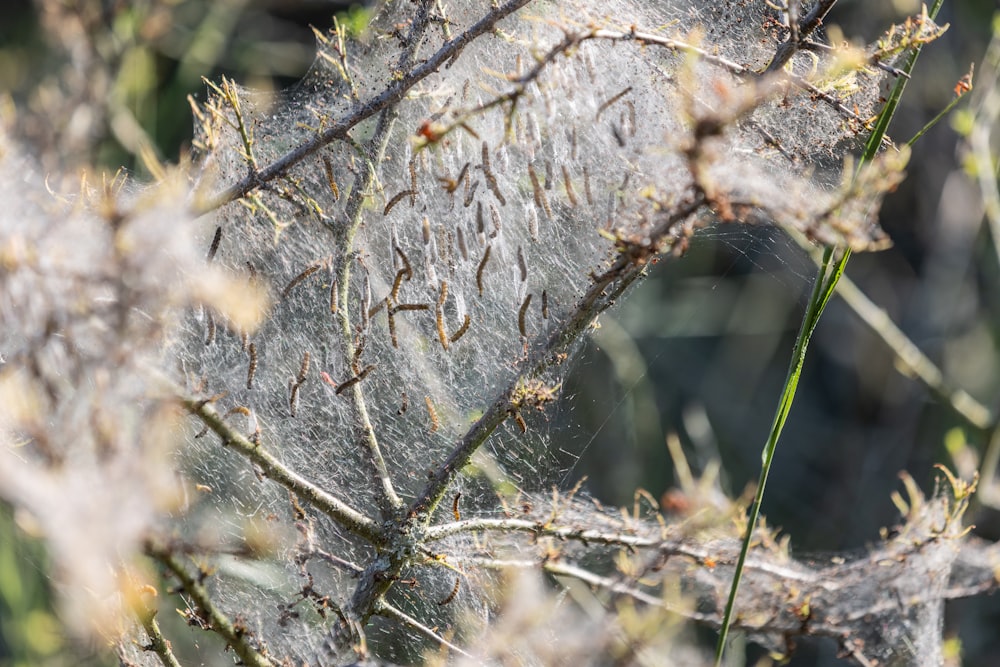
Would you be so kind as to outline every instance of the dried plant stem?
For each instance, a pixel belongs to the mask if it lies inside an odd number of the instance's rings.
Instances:
[[[472,520],[456,521],[430,527],[425,532],[426,542],[433,542],[456,534],[487,531],[506,532],[527,532],[537,536],[549,536],[565,540],[572,540],[587,544],[595,544],[616,545],[628,548],[654,547],[662,544],[661,540],[624,533],[606,532],[594,529],[546,524],[535,521],[519,519],[470,519]]]
[[[252,667],[274,667],[274,663],[263,655],[250,644],[244,631],[240,629],[214,605],[212,596],[198,580],[190,574],[184,566],[170,550],[150,543],[147,547],[147,553],[168,568],[179,581],[185,592],[198,607],[198,613],[203,615],[210,629],[224,638],[228,644],[245,665]]]
[[[351,532],[374,544],[383,542],[379,525],[374,521],[298,475],[260,447],[254,444],[228,424],[209,402],[192,398],[182,398],[181,402],[187,410],[196,415],[213,431],[221,437],[225,446],[236,451],[260,467],[265,476],[285,487]]]
[[[439,634],[435,629],[431,628],[393,606],[383,601],[378,604],[375,614],[395,620],[413,628],[438,643],[442,646],[463,656],[472,660],[473,656],[455,644],[449,641]]]
[[[334,141],[346,139],[351,128],[402,100],[408,91],[425,78],[437,72],[449,61],[457,57],[466,46],[479,37],[492,31],[498,22],[527,4],[532,0],[511,0],[491,10],[482,19],[454,38],[448,41],[436,52],[389,86],[381,93],[366,102],[357,104],[343,116],[313,138],[301,144],[273,162],[232,185],[196,208],[195,213],[203,214],[243,197],[255,188],[286,174],[290,168]]]

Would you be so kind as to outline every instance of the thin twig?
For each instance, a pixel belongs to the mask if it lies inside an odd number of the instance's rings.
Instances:
[[[399,621],[415,629],[445,647],[467,658],[473,659],[473,655],[464,650],[460,647],[444,638],[434,629],[427,626],[411,616],[394,607],[386,602],[382,601],[377,607],[375,614]]]

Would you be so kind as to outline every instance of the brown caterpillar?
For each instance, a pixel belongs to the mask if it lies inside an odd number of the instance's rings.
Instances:
[[[534,206],[528,206],[528,217],[527,224],[530,238],[537,243],[538,240],[538,233],[539,233],[537,212]]]
[[[551,190],[552,186],[553,180],[552,164],[550,160],[545,160],[545,177],[544,190]]]
[[[322,156],[322,160],[328,185],[334,197],[334,201],[339,200],[339,189],[334,178],[333,169],[331,162],[326,156]]]
[[[401,311],[418,311],[429,310],[430,308],[429,304],[415,303],[403,303],[405,304],[400,304],[392,308],[392,312],[394,313]]]
[[[482,258],[478,266],[476,276],[476,282],[478,289],[479,295],[483,296],[483,277],[485,268],[490,256],[491,250],[491,246],[487,245]]]
[[[613,105],[632,90],[631,85],[615,95],[599,106],[598,111],[597,109],[595,120],[599,121],[603,112]]]
[[[453,500],[452,511],[456,522],[461,520],[459,509],[459,501],[462,495],[462,492],[457,492]]]
[[[302,360],[299,372],[295,382],[298,384],[302,384],[306,379],[310,366],[311,355],[309,351],[305,351]]]
[[[218,250],[222,235],[222,227],[217,225],[210,247],[207,257],[207,262],[212,262]]]
[[[548,303],[547,290],[543,290],[541,300],[542,298],[542,304],[541,306],[543,319],[548,319]]]
[[[332,279],[330,287],[330,294],[329,305],[331,314],[336,314],[338,310],[338,300],[339,302],[338,286],[337,279]]]
[[[552,212],[547,198],[536,173],[532,165],[529,162],[528,167],[529,177],[531,181],[533,190],[535,205],[545,211],[547,217],[552,218]]]
[[[518,410],[513,410],[512,415],[520,430],[522,434],[527,432],[527,427],[525,422],[522,416]]]
[[[366,367],[359,373],[338,386],[335,392],[336,395],[340,395],[349,388],[361,381],[375,368],[375,365],[370,365]]]
[[[475,194],[479,184],[478,180],[474,181],[476,182],[471,183],[471,186],[466,188],[466,191],[464,201],[464,207],[469,207],[474,200]],[[467,183],[469,182],[467,179]]]
[[[289,408],[291,417],[296,417],[299,392],[299,384],[290,379],[290,391]]]
[[[502,206],[505,206],[506,202],[505,198],[499,188],[498,183],[491,169],[489,159],[489,149],[485,140],[482,144],[482,169],[488,186]]]
[[[522,283],[526,281],[528,276],[528,270],[522,247],[519,244],[517,252],[517,257],[520,276],[520,280]]]
[[[394,309],[388,307],[387,312],[387,320],[391,343],[394,348],[398,348],[398,341],[395,323]]]
[[[442,281],[440,287],[440,292],[435,311],[437,330],[440,342],[444,350],[448,350],[449,344],[449,339],[444,326],[444,312],[443,307],[447,297],[448,289],[447,281]]]
[[[585,165],[583,168],[584,182],[584,186],[585,194],[588,205],[593,206],[594,202],[591,189],[590,176],[588,167]]]
[[[450,343],[455,343],[466,333],[469,328],[471,322],[471,318],[467,312],[464,317],[463,324],[453,333],[449,339]]]
[[[463,261],[468,261],[468,252],[464,236],[463,228],[460,224],[455,230],[456,238],[456,242],[459,252],[462,257]]]
[[[253,382],[257,369],[258,362],[257,349],[255,343],[251,342],[248,347],[249,358],[249,362],[247,378],[247,389],[251,391]]]
[[[528,294],[523,301],[518,314],[518,328],[522,338],[527,338],[526,327],[526,314],[532,299],[532,294]]]
[[[410,160],[408,167],[411,182],[410,193],[410,204],[412,208],[415,204],[415,199],[417,192],[417,182],[416,159],[415,157]]]
[[[408,408],[408,396],[405,390],[402,394],[402,403],[400,407],[397,411],[397,415],[401,415],[405,414]]]
[[[408,196],[414,195],[417,193],[413,190],[405,190],[398,193],[389,200],[383,211],[383,216],[386,216],[399,201]]]
[[[292,290],[293,289],[309,277],[314,273],[319,270],[321,264],[314,264],[303,271],[292,279],[284,289],[281,295],[281,299],[286,299]]]
[[[405,271],[407,281],[411,278],[413,274],[411,266],[409,261],[405,253],[398,246],[394,246],[394,250],[401,260],[403,264],[403,271]]]
[[[207,335],[206,336],[205,345],[209,346],[214,343],[216,335],[216,324],[214,318],[210,312],[206,312]]]
[[[431,427],[430,432],[433,433],[439,429],[440,425],[438,416],[429,396],[425,396],[425,402],[431,422]]]
[[[452,590],[445,598],[437,602],[438,606],[443,606],[448,604],[454,600],[457,595],[459,591],[461,578],[456,576],[456,580]]]
[[[571,178],[567,167],[563,164],[562,171],[566,193],[572,207],[577,207],[577,200],[575,191],[573,187]]]
[[[492,203],[489,206],[490,213],[494,231],[488,236],[491,238],[495,238],[502,228],[502,222],[498,211]]]

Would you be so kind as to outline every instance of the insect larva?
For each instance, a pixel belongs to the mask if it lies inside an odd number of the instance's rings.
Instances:
[[[328,157],[324,156],[322,158],[325,173],[328,185],[334,197],[335,201],[339,199],[340,194],[339,189],[334,178],[333,169],[331,162]]]
[[[453,514],[455,521],[460,521],[461,519],[459,508],[459,502],[462,495],[462,492],[457,492],[454,497],[453,502],[452,508]]]
[[[415,197],[417,193],[417,180],[416,159],[414,156],[409,162],[408,166],[411,184],[409,193],[410,197],[410,204],[412,208],[415,204]]]
[[[502,227],[500,215],[495,206],[491,203],[489,207],[494,231],[490,234],[490,238],[495,238],[500,231]]]
[[[429,304],[416,303],[403,303],[405,304],[400,304],[394,307],[391,312],[395,313],[401,311],[420,311],[429,310],[430,308]]]
[[[289,383],[291,385],[289,402],[290,416],[293,418],[297,416],[297,411],[299,391],[300,384],[293,382]]]
[[[338,396],[352,386],[363,380],[375,367],[375,365],[369,365],[356,375],[342,383],[338,387],[335,392]]]
[[[333,279],[331,282],[329,296],[330,294],[329,305],[331,314],[336,314],[338,310],[338,305],[339,297],[337,280]]]
[[[241,414],[249,418],[251,414],[251,412],[247,407],[243,406],[236,406],[231,408],[222,415],[224,419],[229,416],[233,414]]]
[[[477,202],[476,223],[477,221],[477,232],[480,236],[481,242],[484,237],[485,231],[485,219],[483,213],[483,209],[482,202]]]
[[[589,168],[585,165],[583,168],[584,182],[584,186],[585,194],[587,201],[588,205],[593,206],[594,204],[591,188],[590,179]]]
[[[550,160],[545,160],[545,177],[544,190],[551,190],[553,181],[552,164]]]
[[[518,315],[518,328],[522,338],[527,338],[526,327],[526,314],[532,299],[532,294],[528,294],[522,303]]]
[[[455,180],[455,189],[457,189],[458,185],[462,183],[464,179],[468,189],[468,180],[465,180],[468,174],[470,163],[466,162],[461,169],[458,175]]]
[[[575,126],[574,126],[571,131],[570,139],[571,143],[571,160],[576,161],[578,157],[578,153],[577,130]]]
[[[463,261],[468,261],[468,252],[464,237],[464,234],[462,226],[458,226],[455,231],[456,237],[456,242],[458,249]]]
[[[367,337],[363,332],[359,332],[356,336],[354,341],[355,347],[351,364],[351,368],[355,373],[359,373],[360,361],[364,353]]]
[[[500,189],[497,181],[490,166],[489,157],[489,149],[485,140],[482,144],[482,169],[488,186],[502,206],[506,205],[506,201]]]
[[[251,342],[248,347],[249,359],[249,363],[247,377],[247,389],[252,390],[253,382],[257,369],[258,359],[256,345]]]
[[[528,211],[528,217],[527,222],[529,234],[531,239],[536,242],[538,241],[538,218],[536,209],[532,206],[529,206]]]
[[[464,207],[469,207],[474,200],[475,194],[479,184],[479,180],[476,180],[466,190],[464,202]]]
[[[436,323],[439,340],[444,350],[448,350],[449,344],[449,339],[444,326],[444,311],[443,307],[447,297],[448,289],[447,281],[442,281],[440,287],[440,292],[435,311],[436,319]]]
[[[396,204],[404,198],[416,194],[415,190],[405,190],[398,193],[390,199],[384,209],[383,214],[384,216],[388,214]]]
[[[537,175],[530,162],[528,168],[529,177],[531,181],[534,195],[535,205],[545,211],[547,217],[551,218],[552,212],[543,188],[542,188]]]
[[[397,411],[397,415],[401,415],[405,414],[408,408],[408,396],[405,390],[402,394],[402,402],[400,407]]]
[[[368,318],[371,319],[381,311],[387,304],[388,297],[380,300],[373,306],[369,309],[368,314]]]
[[[405,269],[400,269],[397,273],[394,280],[392,290],[387,298],[387,302],[394,303],[398,301],[398,295],[403,279],[408,277]]]
[[[207,262],[212,262],[218,250],[222,235],[222,227],[217,225],[210,247],[207,257]]]
[[[287,298],[291,291],[294,288],[314,273],[320,268],[320,264],[314,264],[303,271],[292,279],[285,288],[282,293],[281,298],[283,299]]]
[[[623,148],[626,146],[626,142],[625,137],[621,130],[617,124],[612,123],[610,127],[611,131],[619,146],[619,147]]]
[[[429,219],[426,215],[425,217],[424,215],[422,223],[422,235],[424,247],[430,245],[431,237]]]
[[[206,425],[193,437],[197,439],[203,437],[208,434],[209,428],[209,427],[210,426]]]
[[[249,339],[249,334],[245,331],[240,331],[241,345],[241,352],[246,353],[248,349]]]
[[[394,348],[398,348],[398,341],[395,323],[394,310],[391,308],[387,308],[387,320],[391,343]]]
[[[439,429],[440,425],[438,416],[429,396],[425,396],[425,402],[431,422],[431,427],[430,432],[433,433]]]
[[[302,360],[299,372],[295,382],[298,384],[302,384],[307,377],[310,366],[311,355],[309,351],[305,351]]]
[[[526,281],[528,274],[528,270],[522,247],[518,245],[517,257],[520,276],[520,280],[522,283]]]
[[[213,344],[216,336],[216,324],[212,314],[206,312],[207,322],[207,333],[205,343],[206,347]]]
[[[577,207],[577,200],[570,175],[567,167],[563,164],[562,170],[565,188],[567,196],[572,207]]]
[[[452,590],[447,597],[437,603],[440,607],[448,604],[454,600],[458,593],[461,581],[460,577],[456,577],[456,580]]]
[[[463,324],[453,333],[449,339],[449,343],[455,343],[466,333],[469,328],[471,321],[471,319],[468,313],[466,313],[463,320]]]
[[[548,303],[547,290],[543,290],[541,300],[542,298],[541,310],[542,308],[542,315],[543,319],[548,319]]]
[[[407,281],[411,278],[413,274],[411,266],[409,260],[405,254],[399,246],[395,246],[394,249],[396,253],[400,258],[403,263],[403,271],[405,271]]]
[[[487,245],[482,258],[478,266],[476,276],[476,282],[479,294],[481,297],[483,294],[483,277],[486,264],[489,259],[491,251],[491,246]]]
[[[522,416],[518,410],[513,411],[513,416],[522,434],[527,432],[527,427],[525,422]]]
[[[599,121],[602,113],[626,95],[633,89],[630,85],[610,98],[605,102],[600,105],[596,113],[595,120]]]

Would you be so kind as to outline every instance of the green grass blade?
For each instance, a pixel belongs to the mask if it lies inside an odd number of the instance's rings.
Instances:
[[[733,620],[736,599],[752,537],[758,519],[767,481],[779,438],[792,405],[811,336],[845,269],[851,255],[846,249],[834,265],[834,248],[827,248],[802,320],[782,392],[769,435],[762,453],[762,466],[727,601],[716,647],[715,658],[716,667],[722,664],[729,630]],[[858,165],[859,170],[876,156],[900,102],[909,77],[901,75],[897,80],[870,134]],[[906,56],[902,71],[909,76],[923,46],[919,46]],[[936,0],[928,14],[933,20],[937,15],[944,0]]]

